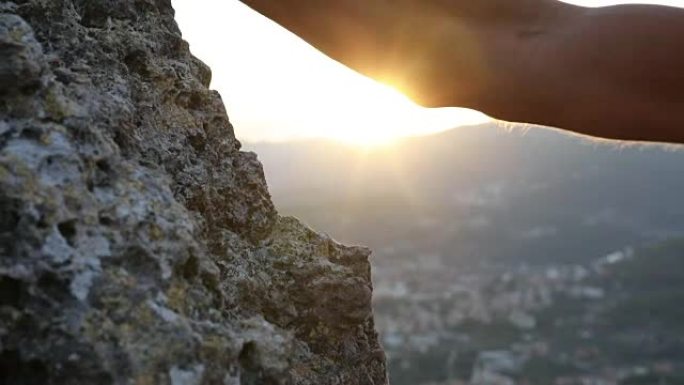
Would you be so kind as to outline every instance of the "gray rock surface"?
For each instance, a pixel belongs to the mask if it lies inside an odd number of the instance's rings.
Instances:
[[[260,163],[253,153],[241,152],[219,95],[208,88],[212,72],[192,56],[177,27],[169,0],[17,0],[0,3],[0,384],[161,384],[184,385],[207,384],[241,385],[262,384],[386,384],[385,361],[374,330],[370,302],[372,290],[367,249],[343,246],[303,226],[296,219],[279,217],[270,199]]]

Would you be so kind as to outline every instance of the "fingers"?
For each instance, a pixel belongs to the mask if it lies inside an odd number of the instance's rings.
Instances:
[[[377,68],[382,61],[390,42],[390,36],[399,24],[408,24],[394,15],[397,11],[397,7],[392,7],[389,1],[383,0],[368,1],[354,0],[325,1],[320,0],[243,0],[244,3],[283,26],[332,58],[358,71],[371,76],[378,72]]]

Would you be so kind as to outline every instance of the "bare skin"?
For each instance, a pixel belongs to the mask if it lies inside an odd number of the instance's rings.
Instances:
[[[684,143],[684,10],[663,6],[629,5],[592,9],[577,7],[551,0],[241,0],[246,4],[290,30],[332,58],[363,74],[396,86],[421,105],[432,107],[458,106],[480,110],[497,119],[553,126],[583,134],[612,139]]]

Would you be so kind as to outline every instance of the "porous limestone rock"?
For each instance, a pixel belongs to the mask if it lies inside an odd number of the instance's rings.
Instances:
[[[373,327],[368,249],[343,246],[303,226],[296,219],[279,217],[271,201],[261,166],[254,154],[241,152],[219,95],[208,88],[212,72],[191,54],[176,25],[170,0],[0,0],[0,384],[250,385],[255,384],[386,384],[385,361]]]

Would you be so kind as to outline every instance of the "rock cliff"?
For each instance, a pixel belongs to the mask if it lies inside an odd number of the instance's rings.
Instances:
[[[367,249],[343,246],[289,218],[279,217],[271,201],[260,164],[254,154],[241,151],[219,95],[208,88],[212,72],[191,54],[177,27],[170,0],[0,0],[0,384],[161,384],[184,385],[209,384],[237,385],[262,384],[386,384],[384,356],[376,338],[370,304],[372,290]]]

